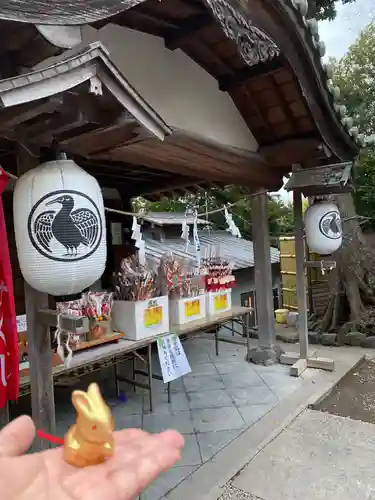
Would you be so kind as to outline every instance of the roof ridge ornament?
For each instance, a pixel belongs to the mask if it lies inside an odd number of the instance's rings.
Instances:
[[[239,50],[241,56],[247,65],[252,66],[266,62],[280,55],[280,50],[274,42],[261,30],[251,24],[238,8],[234,9],[226,0],[205,0],[205,2],[211,10],[214,16],[219,22],[226,36],[235,42]]]

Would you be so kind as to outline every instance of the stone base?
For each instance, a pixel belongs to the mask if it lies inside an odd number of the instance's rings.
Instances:
[[[249,362],[256,364],[271,365],[277,363],[280,357],[281,351],[280,347],[275,346],[270,347],[260,347],[251,349],[246,359]]]

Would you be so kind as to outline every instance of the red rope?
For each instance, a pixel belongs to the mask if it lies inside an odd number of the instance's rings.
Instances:
[[[61,438],[44,432],[45,431],[39,430],[37,430],[37,436],[48,441],[52,443],[57,444],[63,445],[64,443],[64,439]]]

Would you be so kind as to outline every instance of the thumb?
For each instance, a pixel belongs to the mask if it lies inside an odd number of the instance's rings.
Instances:
[[[28,416],[24,415],[24,416],[19,417],[11,422],[0,431],[0,457],[5,457],[18,456],[26,452],[30,447],[35,436],[35,427],[32,419]]]

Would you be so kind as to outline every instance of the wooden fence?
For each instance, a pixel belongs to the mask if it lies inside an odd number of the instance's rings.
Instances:
[[[283,304],[284,309],[297,310],[296,279],[295,248],[294,237],[280,237],[280,262],[282,282]],[[327,276],[322,274],[319,268],[309,268],[306,273],[307,302],[309,310],[313,312],[318,316],[323,316],[328,301],[329,292]],[[316,254],[309,254],[306,248],[305,260],[320,260],[323,258]]]

